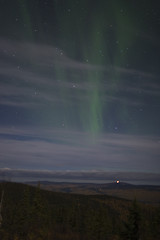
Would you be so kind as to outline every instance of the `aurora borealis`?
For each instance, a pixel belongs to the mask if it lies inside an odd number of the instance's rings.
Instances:
[[[0,20],[1,24],[0,47],[0,162],[0,168],[59,170],[93,170],[147,172],[160,173],[160,75],[159,63],[160,63],[159,45],[160,35],[160,7],[158,1],[144,1],[104,0],[100,1],[88,0],[14,0],[16,1],[6,0],[0,2]]]

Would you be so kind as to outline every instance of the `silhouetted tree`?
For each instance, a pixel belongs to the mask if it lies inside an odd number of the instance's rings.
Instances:
[[[18,204],[17,202],[16,210],[17,208],[16,214],[14,218],[14,225],[15,231],[17,236],[19,236],[25,240],[26,239],[28,239],[28,237],[27,237],[30,230],[30,224],[31,208],[30,197],[29,186],[26,186],[24,190],[22,198]]]
[[[29,240],[35,239],[36,240],[47,239],[48,230],[49,224],[49,212],[47,203],[43,197],[40,190],[40,186],[39,184],[35,190],[35,193],[32,202],[30,218],[30,227]]]
[[[126,240],[139,240],[140,238],[140,209],[136,200],[134,200],[130,209],[129,210],[128,220],[126,224],[125,225],[125,231],[123,233],[123,239]]]

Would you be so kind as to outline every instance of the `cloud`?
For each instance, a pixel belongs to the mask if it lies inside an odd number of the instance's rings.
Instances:
[[[123,68],[116,66],[100,66],[78,61],[70,58],[60,49],[52,46],[39,44],[17,42],[4,39],[0,39],[0,48],[1,52],[0,59],[1,65],[0,69],[1,79],[1,89],[0,87],[1,104],[11,106],[18,106],[26,108],[34,108],[44,106],[45,104],[56,103],[62,104],[65,102],[72,105],[75,99],[79,103],[82,98],[87,100],[88,93],[97,87],[97,81],[88,80],[90,74],[92,71],[92,76],[96,76],[97,72],[98,72],[98,90],[100,92],[102,101],[114,101],[133,106],[144,104],[146,103],[141,98],[137,98],[140,94],[151,97],[160,97],[160,88],[157,82],[157,78],[153,74],[133,69]],[[138,76],[138,85],[131,84],[130,81],[124,80],[132,76]],[[112,72],[119,75],[119,80],[116,85],[112,83]],[[116,89],[118,88],[119,93],[117,97]]]
[[[96,168],[100,169],[113,170],[139,171],[141,168],[145,171],[157,172],[160,167],[159,157],[160,155],[159,145],[160,139],[157,137],[114,134],[105,134],[98,137],[95,143],[93,143],[89,135],[85,133],[66,131],[59,130],[55,131],[49,128],[40,132],[40,128],[35,128],[34,130],[20,129],[14,130],[9,134],[7,133],[11,130],[2,128],[0,137],[1,149],[0,155],[1,163],[0,167],[43,169],[76,169],[84,169],[84,170]]]
[[[121,181],[127,181],[137,184],[135,183],[142,184],[157,184],[157,186],[160,182],[160,175],[156,173],[142,172],[138,172],[112,171],[88,170],[84,171],[84,170],[80,171],[70,170],[61,170],[57,171],[51,170],[36,170],[18,169],[4,168],[0,168],[0,180],[6,180],[11,179],[14,181],[33,181],[33,179],[38,181],[44,180],[44,179],[48,181],[61,181],[88,182],[105,182],[109,181],[112,182],[118,179]]]
[[[55,65],[57,65],[63,68],[82,70],[105,70],[104,66],[101,66],[85,63],[80,62],[72,59],[65,55],[65,51],[64,53],[63,50],[57,48],[49,45],[36,44],[27,42],[23,43],[8,40],[0,39],[0,43],[1,47],[0,49],[3,54],[1,57],[6,56],[4,57],[10,59],[9,63],[16,64],[21,69],[24,63],[28,62],[32,65],[41,67],[46,69],[51,68]],[[19,65],[17,64],[20,63]]]

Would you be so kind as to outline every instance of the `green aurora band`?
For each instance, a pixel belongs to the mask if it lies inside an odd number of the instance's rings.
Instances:
[[[125,67],[128,57],[128,50],[132,45],[136,39],[133,33],[134,26],[133,23],[133,13],[128,9],[126,3],[125,8],[121,8],[120,3],[111,1],[101,1],[98,8],[94,1],[80,1],[78,6],[71,1],[63,1],[62,6],[60,1],[53,1],[54,10],[53,11],[54,16],[53,25],[52,45],[60,49],[70,58],[76,61],[81,62],[87,65],[93,65],[93,69],[72,70],[69,71],[67,67],[55,65],[53,69],[54,74],[57,81],[59,80],[66,84],[72,82],[78,85],[85,82],[89,87],[83,90],[84,99],[80,102],[77,99],[77,106],[73,109],[72,105],[65,101],[69,95],[71,95],[76,98],[82,94],[82,90],[75,89],[76,93],[73,94],[73,89],[67,88],[65,84],[60,86],[57,93],[62,100],[61,112],[59,112],[66,128],[72,127],[76,126],[76,121],[78,121],[84,131],[89,132],[93,138],[103,131],[103,123],[104,119],[103,112],[109,108],[108,103],[109,101],[107,97],[111,96],[116,98],[117,90],[121,84],[122,79],[120,73],[116,71],[116,67]],[[32,20],[27,7],[27,0],[19,1],[19,3],[25,26],[24,34],[27,35],[29,40],[34,40],[35,38],[33,32]],[[120,108],[117,113],[122,121],[128,117],[126,104],[122,103]],[[107,81],[110,85],[109,89],[103,89],[103,83]],[[37,24],[38,28],[43,30],[40,19],[40,12]],[[72,115],[75,122],[70,122],[70,116]],[[32,62],[32,65],[36,64]],[[58,121],[58,116],[56,121]]]

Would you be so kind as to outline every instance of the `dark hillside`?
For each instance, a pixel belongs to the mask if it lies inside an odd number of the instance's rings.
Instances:
[[[0,183],[0,195],[4,189],[4,196],[2,208],[2,224],[0,230],[0,239],[5,240],[37,240],[42,239],[47,240],[94,240],[133,239],[132,236],[137,234],[138,238],[133,238],[138,240],[140,236],[142,240],[160,239],[159,225],[160,223],[160,208],[155,206],[120,199],[103,195],[92,195],[72,194],[62,193],[40,190],[39,186],[35,187],[18,183]]]

